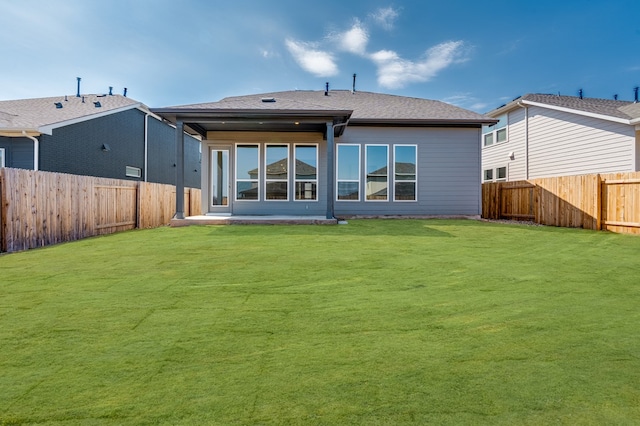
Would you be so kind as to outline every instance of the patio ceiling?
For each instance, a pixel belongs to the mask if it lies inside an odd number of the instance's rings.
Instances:
[[[205,109],[201,108],[189,109],[179,108],[159,108],[150,110],[166,120],[175,123],[182,121],[187,132],[200,134],[205,139],[208,131],[238,131],[261,132],[314,132],[326,135],[327,123],[340,124],[347,123],[353,111],[349,110],[262,110],[251,109],[243,110]],[[334,128],[334,136],[338,137],[343,133],[346,126],[339,126]]]

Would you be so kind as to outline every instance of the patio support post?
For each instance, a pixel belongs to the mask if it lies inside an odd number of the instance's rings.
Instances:
[[[334,127],[333,122],[327,122],[327,131],[326,135],[327,145],[327,158],[326,162],[327,166],[327,181],[326,186],[327,200],[326,219],[334,219],[334,184],[335,180],[334,175]]]
[[[182,120],[177,120],[176,123],[176,210],[174,218],[177,219],[185,219],[184,212],[184,124]]]

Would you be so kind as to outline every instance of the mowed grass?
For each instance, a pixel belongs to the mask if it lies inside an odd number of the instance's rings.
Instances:
[[[422,220],[355,220],[341,226],[236,226],[169,228],[134,231],[19,253],[0,256],[0,424],[221,424],[388,425],[417,424],[640,424],[640,241],[638,237],[560,228],[516,226],[470,221]]]

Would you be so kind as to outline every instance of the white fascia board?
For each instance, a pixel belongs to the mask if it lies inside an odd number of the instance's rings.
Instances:
[[[562,107],[541,103],[524,100],[522,100],[521,103],[526,105],[535,106],[543,108],[579,115],[585,116],[593,118],[601,119],[618,123],[631,125],[632,124],[631,120],[600,114],[594,113]]]
[[[79,123],[102,117],[126,111],[133,109],[138,109],[146,113],[147,111],[143,109],[141,104],[139,103],[114,109],[103,111],[97,113],[76,118],[64,121],[43,126],[42,126],[37,130],[41,133],[49,135],[52,135],[52,131],[57,128]]]

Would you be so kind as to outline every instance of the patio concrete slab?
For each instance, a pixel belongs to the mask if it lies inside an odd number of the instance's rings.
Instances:
[[[190,216],[183,219],[171,219],[170,226],[175,227],[195,225],[268,225],[283,224],[296,225],[305,224],[334,225],[338,223],[338,219],[328,219],[323,216],[315,216],[273,215],[266,215],[262,216],[252,215],[202,215],[198,216]]]

